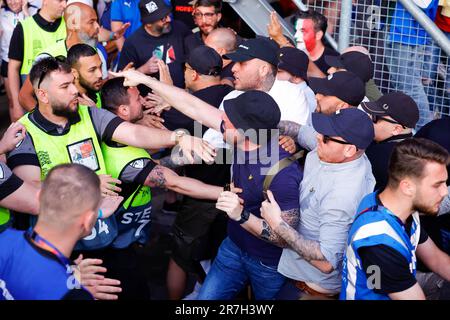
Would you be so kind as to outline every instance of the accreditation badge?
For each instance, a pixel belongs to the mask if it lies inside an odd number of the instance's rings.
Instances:
[[[100,170],[98,160],[95,150],[92,138],[87,138],[87,139],[68,145],[67,148],[71,162],[71,163],[75,163],[83,165],[89,168],[94,171]]]

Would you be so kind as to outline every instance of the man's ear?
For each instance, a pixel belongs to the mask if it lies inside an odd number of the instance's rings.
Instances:
[[[403,130],[403,127],[400,125],[395,125],[393,130],[392,133],[394,136],[402,134]]]
[[[194,81],[198,80],[200,77],[200,75],[196,72],[198,71],[193,70],[192,74],[191,79]]]
[[[218,20],[217,20],[219,23],[222,17],[222,14],[220,13],[217,14]]]
[[[37,89],[34,91],[36,96],[37,100],[43,102],[41,103],[47,104],[49,103],[48,94],[47,90],[40,88],[41,89]]]
[[[79,73],[77,69],[73,68],[71,68],[71,71],[75,79],[75,81],[78,81],[79,77]]]
[[[85,237],[90,235],[94,227],[98,217],[98,213],[96,211],[90,210],[84,213],[81,217],[81,226],[83,231],[82,232],[82,236]]]
[[[130,110],[128,106],[126,105],[121,105],[117,108],[118,114],[118,116],[122,118],[123,117],[128,118],[129,114],[130,114]]]
[[[412,198],[415,197],[416,191],[416,186],[413,180],[409,179],[410,178],[406,178],[402,180],[401,180],[399,184],[399,186],[403,194],[407,196]]]
[[[321,41],[323,39],[324,35],[323,31],[318,31],[317,33],[316,31],[315,37],[316,41]]]

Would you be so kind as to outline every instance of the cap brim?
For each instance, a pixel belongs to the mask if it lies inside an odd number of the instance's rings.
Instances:
[[[165,7],[165,6],[161,8],[157,14],[145,16],[146,17],[141,18],[141,23],[144,24],[150,24],[162,19],[170,13],[171,13],[172,9],[171,7]]]
[[[313,113],[312,114],[312,120],[313,128],[319,133],[323,135],[332,136],[339,136],[335,129],[332,121],[332,117],[321,113],[315,112]]]
[[[327,55],[325,57],[325,61],[329,66],[339,68],[345,68],[345,66],[342,61],[340,57],[341,56],[337,56]]]
[[[236,52],[229,53],[223,56],[224,59],[226,59],[230,60],[234,62],[244,62],[249,60],[254,59],[254,57],[244,54],[240,52],[236,51]]]
[[[325,78],[320,78],[310,77],[308,83],[309,81],[309,86],[313,91],[313,92],[317,94],[317,93],[322,94],[328,96],[335,96],[336,94],[332,89],[328,87],[328,80]]]
[[[381,105],[376,102],[361,102],[361,106],[366,113],[377,115],[383,115],[387,114],[385,110],[383,109]]]

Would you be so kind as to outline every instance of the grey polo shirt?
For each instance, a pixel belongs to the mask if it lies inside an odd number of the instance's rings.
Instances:
[[[318,241],[320,245],[320,250],[334,269],[330,274],[323,273],[290,249],[284,249],[278,267],[280,273],[291,279],[314,283],[327,290],[339,292],[341,284],[342,261],[348,235],[348,231],[355,215],[358,205],[362,198],[373,190],[375,184],[375,180],[372,174],[371,164],[365,154],[359,158],[350,162],[338,164],[325,163],[319,160],[316,148],[308,154],[306,159],[303,179],[300,186],[300,222],[297,231],[308,240]]]

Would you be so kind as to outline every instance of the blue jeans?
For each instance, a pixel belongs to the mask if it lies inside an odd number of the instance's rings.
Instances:
[[[419,120],[416,126],[416,131],[434,118],[433,112],[430,109],[428,99],[422,83],[422,73],[424,61],[425,47],[424,45],[405,45],[395,42],[387,43],[385,52],[390,74],[390,85],[393,90],[400,91],[412,97],[417,104],[419,109]]]
[[[277,266],[266,266],[260,261],[250,256],[240,249],[228,236],[222,243],[212,266],[201,288],[198,298],[198,300],[229,300],[234,298],[245,286],[250,281],[256,301],[257,300],[272,300],[276,295],[285,282],[285,277],[277,272]]]

